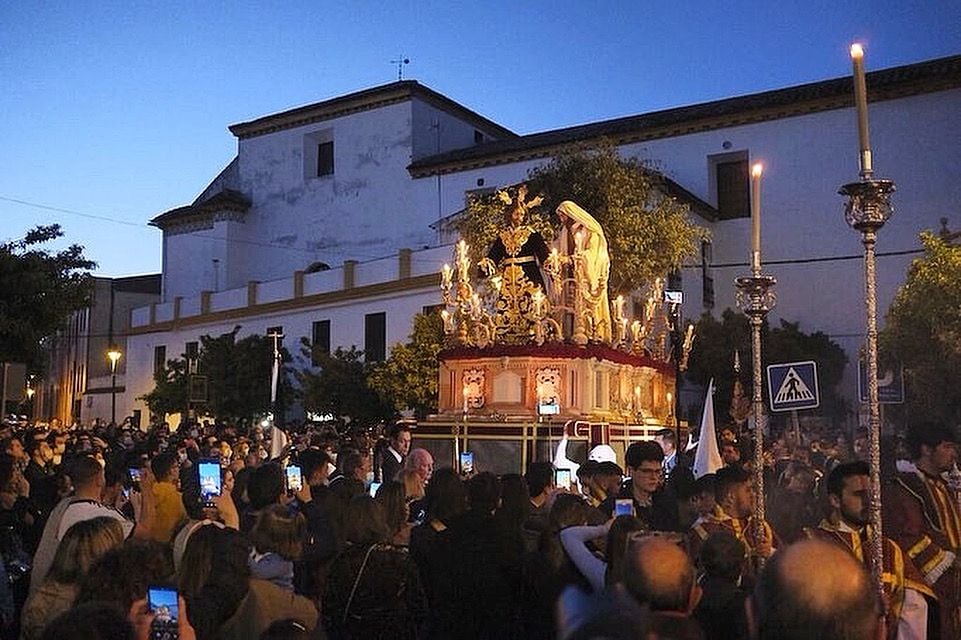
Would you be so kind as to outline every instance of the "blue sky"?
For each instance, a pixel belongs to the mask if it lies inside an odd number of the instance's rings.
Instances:
[[[404,77],[415,79],[521,134],[731,96],[850,74],[848,47],[854,39],[865,43],[869,70],[961,53],[961,3],[951,0],[923,2],[676,2],[286,2],[280,3],[0,2],[0,241],[14,240],[35,224],[61,223],[66,241],[82,244],[102,275],[122,275],[160,271],[160,231],[145,225],[152,216],[191,201],[235,154],[236,142],[227,125],[397,79],[392,61],[402,54],[410,58]]]

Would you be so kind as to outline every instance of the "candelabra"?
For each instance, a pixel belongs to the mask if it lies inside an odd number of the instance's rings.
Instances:
[[[594,315],[600,301],[606,298],[606,289],[591,285],[584,263],[582,241],[578,239],[574,253],[566,257],[553,249],[543,266],[552,286],[523,289],[511,284],[511,279],[486,257],[475,264],[470,258],[470,247],[463,239],[455,245],[453,266],[445,263],[441,271],[441,292],[445,307],[441,312],[445,334],[456,345],[484,348],[497,342],[519,341],[538,345],[568,339],[580,347],[592,342],[604,343],[621,350],[639,355],[644,353],[661,362],[668,362],[674,355],[681,369],[685,370],[693,339],[693,326],[679,337],[679,347],[669,350],[664,346],[672,329],[665,314],[664,283],[659,277],[651,285],[641,318],[630,318],[625,309],[628,300],[621,294],[610,301],[610,329]],[[475,287],[470,274],[474,269],[486,275],[483,286]],[[570,313],[573,317],[570,335],[566,335],[560,319]]]
[[[869,415],[869,463],[871,474],[870,508],[871,534],[871,567],[876,586],[880,589],[883,566],[883,542],[881,517],[880,468],[880,410],[878,392],[876,271],[876,258],[875,251],[878,232],[894,211],[890,199],[895,187],[893,181],[873,178],[871,168],[862,168],[860,181],[843,185],[838,193],[848,198],[844,208],[846,221],[852,228],[861,233],[864,247],[865,302],[866,314],[866,334],[865,365],[867,376]]]
[[[850,48],[853,67],[853,80],[859,139],[859,181],[846,184],[839,189],[839,194],[848,198],[844,208],[845,220],[852,228],[861,233],[864,252],[866,326],[865,364],[867,375],[869,415],[869,464],[871,475],[870,506],[870,563],[875,589],[883,597],[883,538],[881,514],[880,467],[880,410],[878,393],[876,269],[875,250],[878,232],[894,212],[890,198],[896,188],[893,181],[873,178],[873,160],[869,134],[867,88],[864,67],[864,52],[862,46],[856,43]]]
[[[752,370],[753,374],[752,403],[754,422],[754,465],[755,509],[754,516],[755,538],[759,542],[765,537],[764,523],[765,519],[763,445],[765,418],[763,410],[761,348],[761,329],[765,318],[776,302],[776,296],[773,290],[777,280],[772,276],[761,274],[760,258],[753,261],[752,275],[736,278],[737,304],[748,317],[750,322],[752,339]]]

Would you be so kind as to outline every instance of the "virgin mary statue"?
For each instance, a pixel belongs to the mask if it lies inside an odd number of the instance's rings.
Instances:
[[[562,221],[562,228],[559,236],[560,252],[570,256],[572,247],[576,256],[581,256],[574,263],[576,281],[585,285],[582,289],[585,302],[585,311],[593,324],[593,339],[608,343],[612,340],[612,329],[609,305],[608,286],[610,263],[607,241],[600,223],[581,207],[572,201],[562,201],[555,211]]]

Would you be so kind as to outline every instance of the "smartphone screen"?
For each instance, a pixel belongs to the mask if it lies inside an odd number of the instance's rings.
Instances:
[[[474,461],[473,452],[468,451],[460,452],[460,472],[464,475],[469,475],[473,473],[474,469]]]
[[[206,459],[199,461],[198,466],[199,481],[202,498],[207,501],[220,495],[222,491],[221,476],[221,469],[219,461]]]
[[[634,516],[634,509],[633,500],[630,498],[621,498],[615,500],[615,506],[614,515],[615,517],[624,516]]]
[[[129,475],[131,483],[141,483],[141,469],[136,467],[131,467],[127,469]]]
[[[178,595],[176,590],[168,587],[150,586],[148,590],[148,607],[154,615],[150,636],[152,640],[178,639],[178,620],[179,614]]]
[[[285,469],[287,487],[288,491],[295,492],[300,490],[303,488],[303,484],[300,465],[289,464]]]
[[[369,495],[372,497],[376,497],[376,494],[382,483],[376,482],[372,482],[369,488]]]
[[[555,469],[555,482],[556,486],[566,489],[570,488],[571,482],[571,469]]]

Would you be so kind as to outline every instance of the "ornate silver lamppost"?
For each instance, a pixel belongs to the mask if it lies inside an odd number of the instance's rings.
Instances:
[[[751,200],[752,238],[751,275],[736,278],[737,304],[749,318],[752,337],[752,411],[754,418],[754,481],[755,499],[754,530],[755,540],[759,542],[765,538],[765,528],[763,444],[765,418],[763,408],[762,387],[761,328],[766,315],[775,306],[776,296],[773,290],[776,280],[773,276],[762,274],[761,267],[760,234],[760,180],[763,169],[762,164],[756,164],[752,167],[751,176],[752,195]]]
[[[860,180],[842,186],[838,193],[848,198],[844,208],[846,222],[863,236],[864,254],[866,323],[865,363],[867,372],[869,415],[869,463],[871,474],[870,507],[871,528],[870,545],[871,570],[876,590],[883,594],[882,574],[883,570],[883,544],[881,514],[880,467],[880,412],[878,392],[876,275],[876,260],[875,249],[878,232],[892,214],[891,194],[896,190],[893,181],[873,178],[873,164],[869,138],[866,89],[863,61],[863,49],[858,43],[851,46],[851,54],[854,70],[854,86],[858,121]]]

